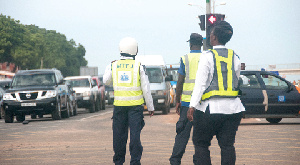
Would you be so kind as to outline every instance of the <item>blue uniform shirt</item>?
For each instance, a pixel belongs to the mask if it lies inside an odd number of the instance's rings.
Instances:
[[[180,68],[178,69],[178,73],[184,76],[186,75],[185,70],[185,66],[182,60],[182,58],[180,58]],[[187,102],[181,101],[181,106],[189,107],[190,102]],[[201,53],[201,50],[191,50],[190,53]]]

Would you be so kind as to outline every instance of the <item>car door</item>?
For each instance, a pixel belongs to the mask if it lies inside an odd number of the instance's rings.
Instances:
[[[245,114],[264,114],[265,112],[266,103],[266,99],[264,96],[265,91],[263,91],[260,81],[258,79],[257,75],[254,73],[247,74],[243,74],[241,73],[239,80],[239,85],[241,92],[241,100],[246,110]]]
[[[300,95],[296,88],[292,86],[292,84],[288,82],[284,79],[276,75],[272,75],[268,74],[264,73],[266,74],[261,74],[261,77],[265,85],[269,101],[269,107],[267,113],[270,114],[298,114],[298,113],[300,109]]]

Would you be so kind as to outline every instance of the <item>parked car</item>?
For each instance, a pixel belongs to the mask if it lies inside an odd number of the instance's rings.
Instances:
[[[16,120],[21,122],[25,120],[25,115],[31,115],[33,119],[37,114],[41,117],[45,114],[51,114],[54,120],[59,120],[63,117],[69,117],[70,110],[68,104],[68,97],[66,91],[67,86],[63,82],[63,77],[60,71],[56,69],[40,69],[36,70],[19,70],[15,75],[9,88],[5,92],[3,99],[3,105],[5,112],[5,123],[12,123],[14,120],[14,116],[16,116]]]
[[[91,76],[70,76],[72,77],[67,77],[63,80],[68,80],[73,88],[74,91],[75,89],[77,104],[78,108],[84,108],[88,109],[90,113],[92,113],[98,110],[99,110],[100,104],[99,106],[99,102],[97,102],[98,96],[98,89],[97,85],[93,81]]]
[[[4,80],[0,80],[0,88],[4,89],[9,86],[10,86],[10,85],[12,81],[12,79],[6,79]]]
[[[241,75],[239,81],[240,88],[241,92],[241,100],[246,109],[244,116],[246,118],[266,118],[267,121],[271,123],[276,123],[280,122],[284,118],[300,118],[300,94],[296,87],[288,81],[281,77],[273,73],[265,71],[241,71]]]
[[[103,81],[102,77],[97,76],[93,76],[95,77],[92,77],[92,81],[93,80],[96,85],[97,83],[98,91],[98,105],[100,105],[100,109],[103,110],[105,110],[105,86],[103,85]]]
[[[3,106],[3,96],[5,93],[4,89],[0,88],[0,119],[3,118],[4,118],[4,114],[5,114]]]
[[[105,85],[105,93],[106,99],[108,103],[108,105],[109,105],[113,104],[114,100],[114,90],[112,85]]]
[[[77,104],[76,95],[75,91],[72,86],[70,80],[64,80],[65,84],[67,85],[67,89],[66,91],[69,97],[70,113],[71,116],[73,116],[77,115],[77,108],[78,108]]]

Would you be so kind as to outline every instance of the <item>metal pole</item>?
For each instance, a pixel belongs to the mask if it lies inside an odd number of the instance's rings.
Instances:
[[[206,14],[210,14],[211,12],[211,4],[210,0],[206,0]]]

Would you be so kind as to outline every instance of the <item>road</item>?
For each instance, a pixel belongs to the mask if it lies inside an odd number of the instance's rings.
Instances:
[[[28,115],[26,118],[30,124],[14,123],[4,123],[4,119],[0,119],[0,165],[34,165],[38,164],[53,165],[87,165],[91,164],[108,165],[113,164],[112,159],[113,155],[112,140],[112,107],[108,107],[106,110],[94,113],[89,113],[83,109],[80,110],[78,115],[70,118],[57,121],[52,120],[50,116],[46,116],[41,119],[30,119]],[[243,119],[237,135],[236,141],[237,165],[300,165],[300,119],[284,119],[278,124],[270,124],[263,119]],[[173,108],[168,115],[163,115],[158,111],[151,119],[145,111],[145,126],[142,132],[141,138],[144,149],[141,163],[145,165],[165,165],[170,164],[168,160],[171,154],[175,135],[175,125],[178,119],[178,116]],[[220,150],[214,137],[211,148],[212,164],[216,165],[220,164]],[[192,158],[194,150],[191,137],[185,154],[182,160],[182,164],[192,164]],[[126,165],[130,163],[130,155],[127,146]]]

